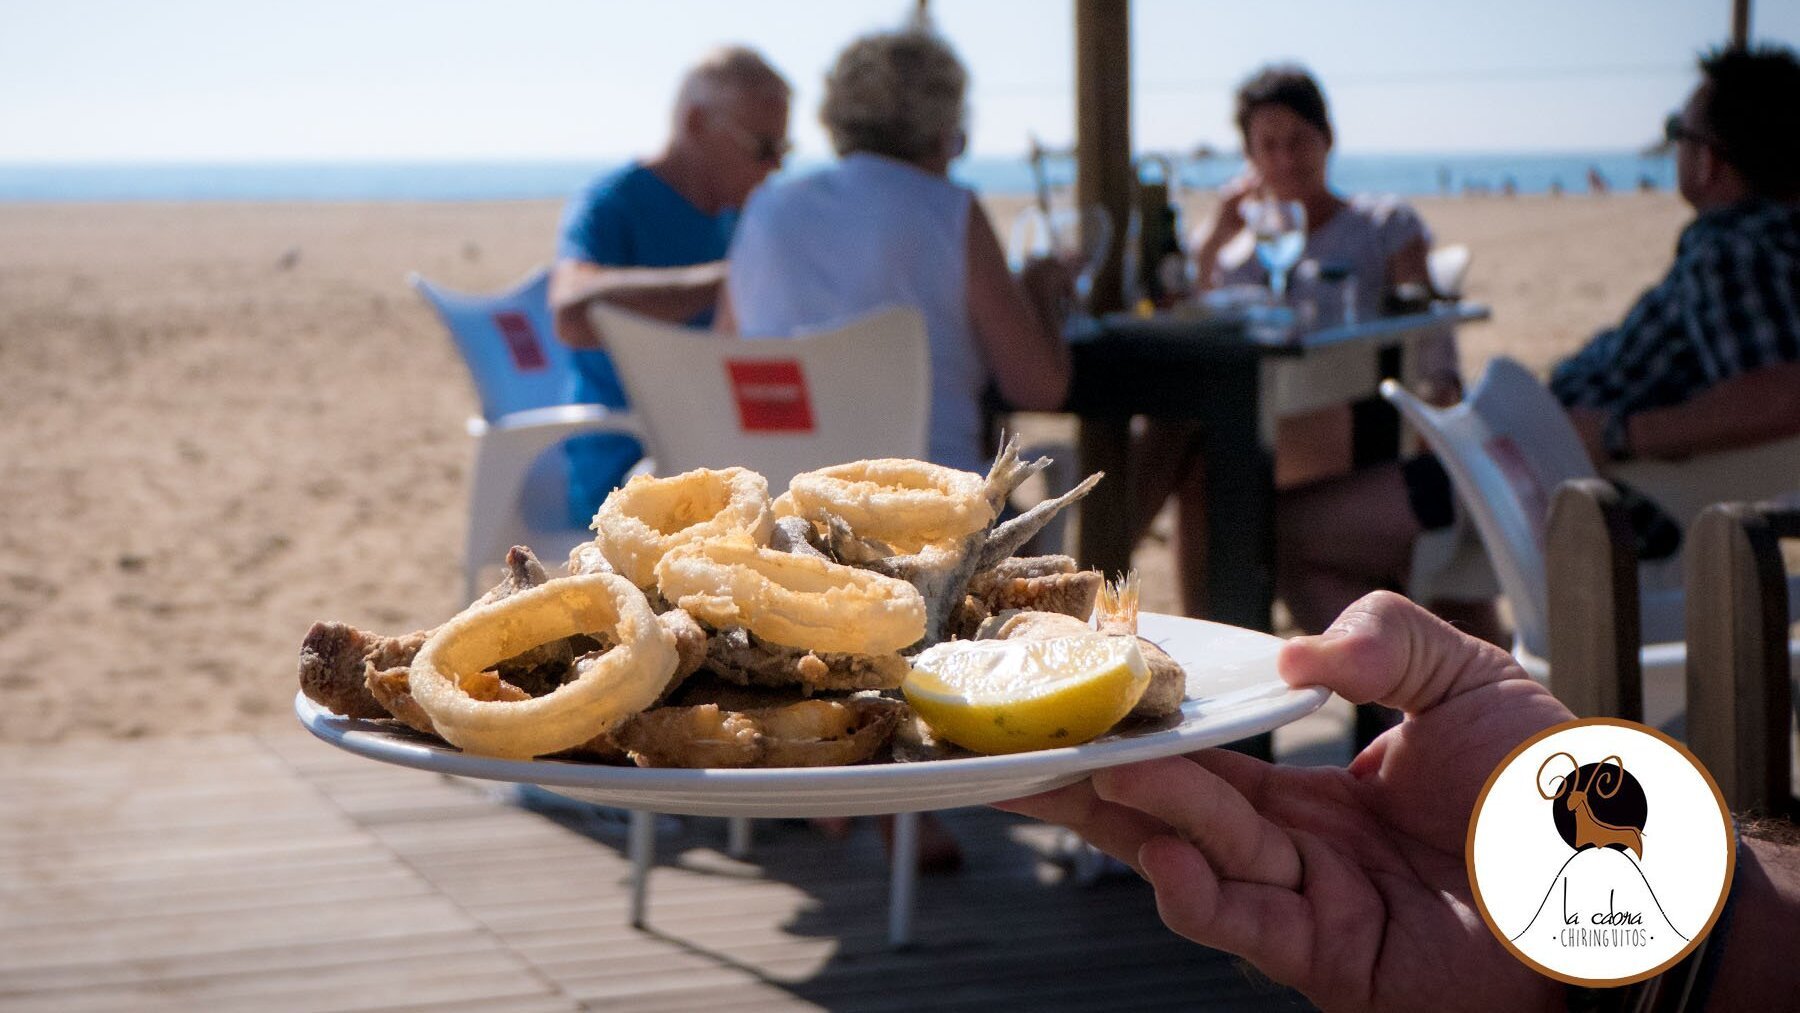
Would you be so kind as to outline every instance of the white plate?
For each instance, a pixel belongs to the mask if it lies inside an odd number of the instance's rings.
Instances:
[[[1082,745],[1010,755],[843,767],[756,769],[642,769],[551,760],[515,761],[468,755],[394,724],[341,718],[297,694],[296,711],[302,723],[320,739],[357,754],[390,763],[452,775],[536,784],[572,798],[616,807],[686,815],[769,817],[845,816],[951,808],[1014,798],[1071,784],[1095,769],[1197,750],[1267,732],[1315,711],[1330,695],[1324,688],[1291,689],[1277,677],[1275,658],[1282,641],[1269,635],[1209,622],[1147,613],[1141,616],[1140,633],[1163,647],[1188,673],[1187,697],[1178,724],[1105,737]]]

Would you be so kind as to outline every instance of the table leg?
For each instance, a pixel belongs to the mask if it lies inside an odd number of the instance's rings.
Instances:
[[[1107,476],[1077,505],[1079,524],[1077,557],[1084,567],[1098,570],[1109,578],[1129,568],[1133,549],[1131,523],[1135,508],[1130,463],[1130,417],[1085,418],[1078,425],[1078,449],[1082,477],[1103,470]]]
[[[1271,631],[1274,590],[1274,469],[1272,448],[1266,441],[1261,416],[1259,367],[1255,362],[1244,364],[1250,376],[1218,380],[1203,396],[1230,401],[1217,403],[1203,442],[1207,476],[1205,487],[1208,542],[1207,619],[1256,630]],[[1272,736],[1264,733],[1229,747],[1263,759],[1272,759]],[[1236,475],[1236,481],[1216,481],[1216,477]]]
[[[1352,405],[1353,465],[1359,469],[1398,459],[1401,450],[1402,428],[1398,411],[1382,397],[1374,396]],[[1357,706],[1353,731],[1353,749],[1359,752],[1383,732],[1398,723],[1401,716],[1398,711],[1369,702]],[[1403,348],[1396,346],[1378,352],[1378,375],[1383,378],[1401,378],[1403,374]]]

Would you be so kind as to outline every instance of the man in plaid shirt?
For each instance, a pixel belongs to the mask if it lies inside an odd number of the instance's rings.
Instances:
[[[1680,192],[1698,214],[1681,235],[1669,275],[1642,296],[1619,326],[1602,332],[1553,371],[1551,384],[1596,463],[1639,457],[1673,459],[1755,445],[1800,433],[1800,62],[1785,48],[1719,51],[1700,60],[1703,81],[1664,129],[1676,149]],[[1414,542],[1422,531],[1446,526],[1454,520],[1454,496],[1446,473],[1428,455],[1397,465],[1380,466],[1282,493],[1277,508],[1278,588],[1299,627],[1317,633],[1354,600],[1376,589],[1405,587]],[[1435,601],[1430,607],[1488,638],[1499,634],[1491,603]],[[1647,547],[1657,543],[1658,511],[1645,509],[1632,516]]]
[[[1666,138],[1676,146],[1680,192],[1699,214],[1679,238],[1674,265],[1664,280],[1644,294],[1619,326],[1598,335],[1553,371],[1551,389],[1566,406],[1597,462],[1641,456],[1672,458],[1764,442],[1800,430],[1800,367],[1781,365],[1800,362],[1800,159],[1800,66],[1790,50],[1726,50],[1701,60],[1705,79],[1683,109],[1666,122]]]

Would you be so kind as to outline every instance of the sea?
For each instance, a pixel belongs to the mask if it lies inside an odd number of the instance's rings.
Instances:
[[[523,200],[567,197],[596,175],[617,166],[617,161],[405,162],[58,164],[0,163],[0,202],[385,201],[444,201]],[[1379,154],[1344,153],[1332,157],[1331,181],[1340,192],[1389,193],[1404,196],[1517,193],[1588,192],[1590,171],[1615,189],[1672,189],[1675,175],[1673,158],[1630,152]],[[1031,194],[1036,184],[1033,169],[1024,158],[970,158],[953,165],[952,176],[981,193],[994,196]],[[1211,189],[1233,179],[1243,168],[1239,157],[1224,156],[1180,161],[1175,175],[1181,188]],[[1071,160],[1048,159],[1043,173],[1052,187],[1069,185],[1075,173]],[[782,172],[801,173],[822,163],[797,158]],[[1158,179],[1161,170],[1146,164],[1145,179]]]

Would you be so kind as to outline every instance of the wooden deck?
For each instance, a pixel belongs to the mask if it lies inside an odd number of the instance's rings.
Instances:
[[[1306,1009],[1300,998],[1245,976],[1228,957],[1187,944],[1160,926],[1148,887],[1129,876],[1077,888],[1049,861],[1054,831],[986,808],[946,813],[970,860],[959,874],[920,880],[915,949],[895,954],[885,947],[886,868],[881,844],[866,820],[848,840],[831,841],[798,824],[761,821],[750,861],[725,857],[723,820],[666,819],[650,889],[650,929],[628,927],[624,829],[584,809],[356,758],[294,733],[0,748],[0,1010],[434,1010],[923,1009]]]

